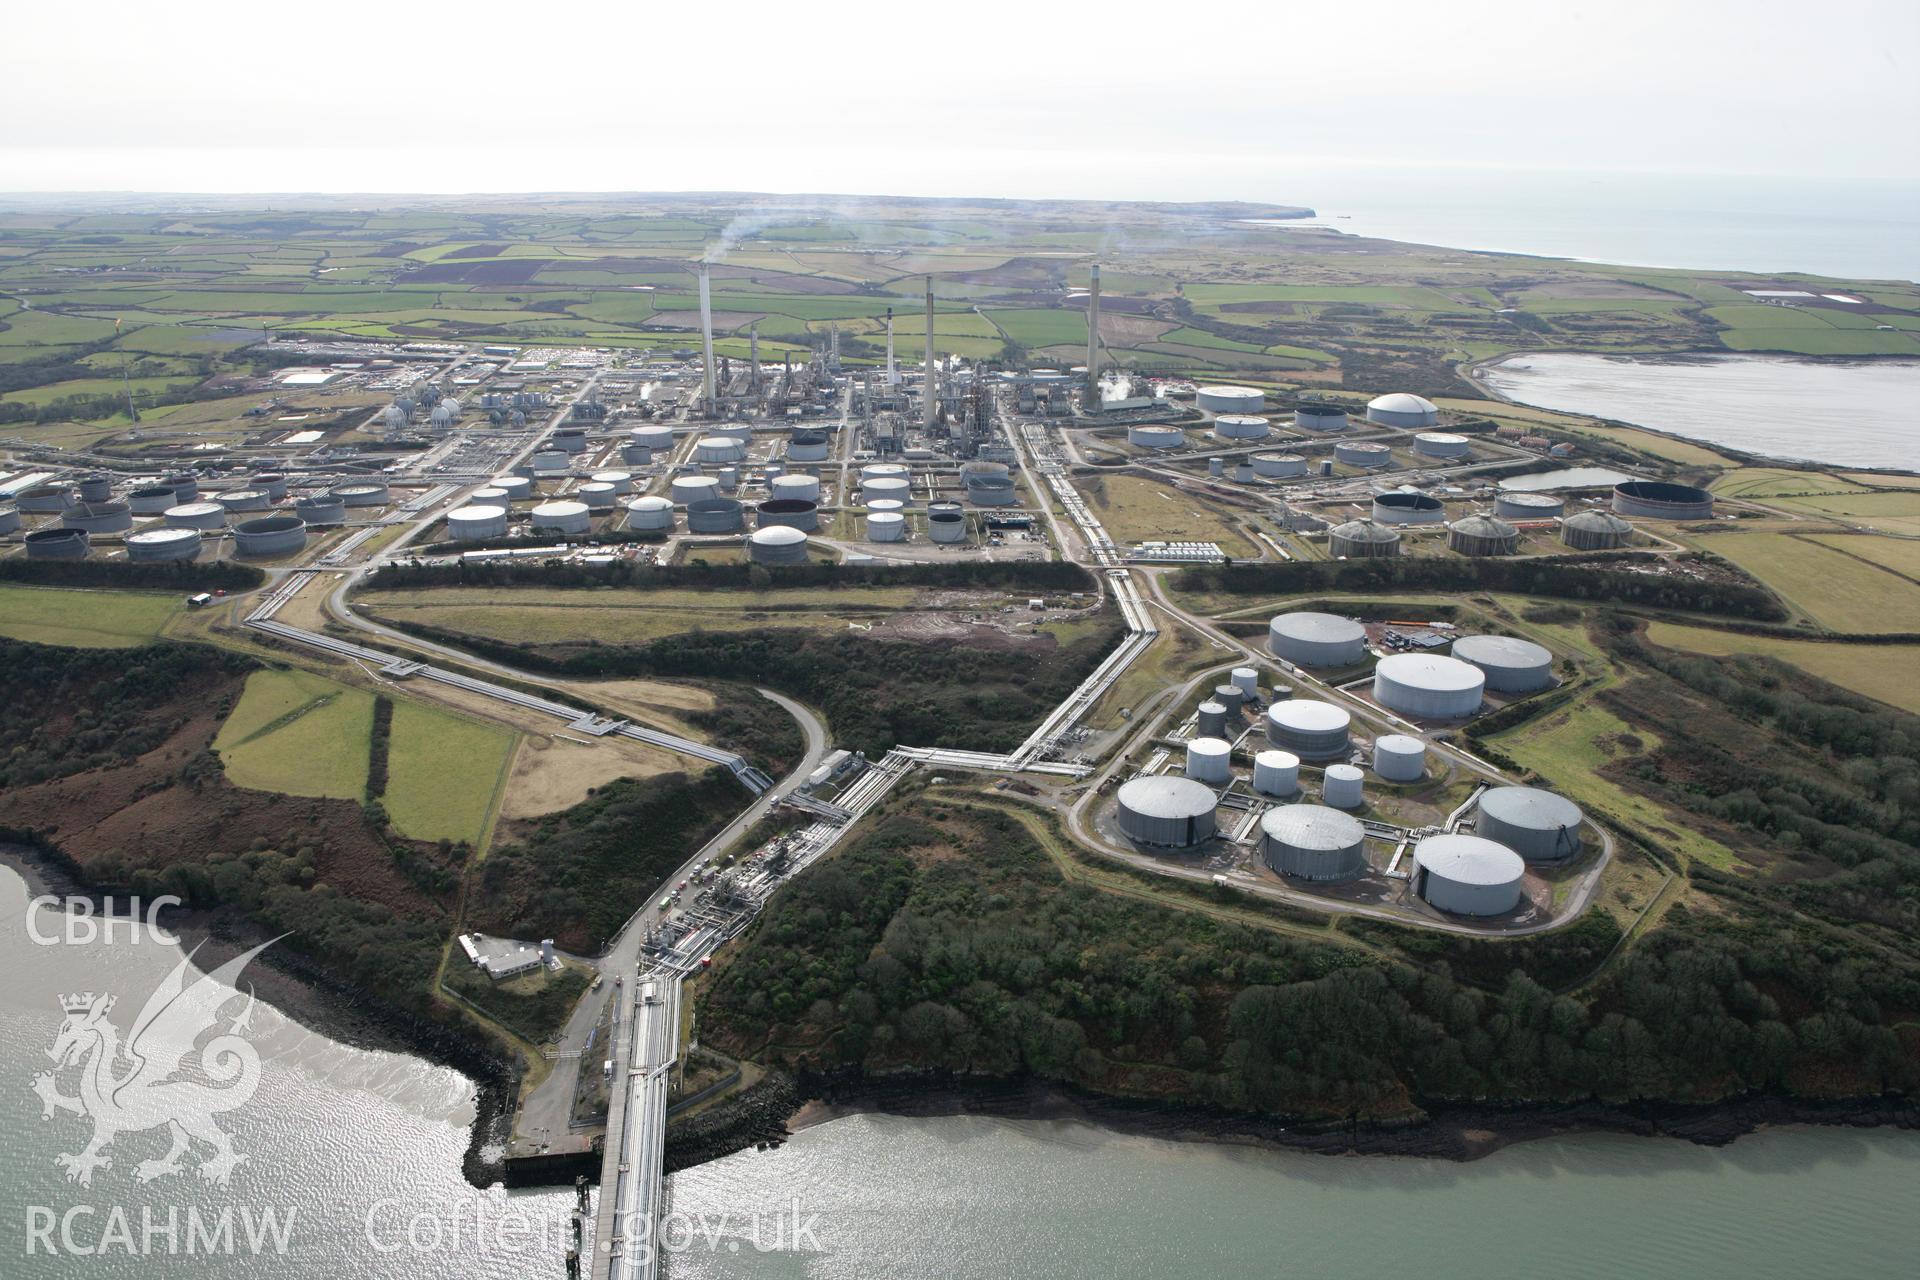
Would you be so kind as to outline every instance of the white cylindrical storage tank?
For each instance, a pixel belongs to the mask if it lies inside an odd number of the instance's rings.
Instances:
[[[962,511],[949,505],[937,505],[929,509],[927,520],[928,536],[932,542],[947,544],[963,542],[967,539],[967,521]]]
[[[744,507],[739,501],[721,496],[714,496],[695,500],[687,505],[686,521],[689,532],[697,534],[720,534],[740,532],[744,529]]]
[[[1269,478],[1288,478],[1305,476],[1308,471],[1308,462],[1302,455],[1265,453],[1254,455],[1250,462],[1255,476]]]
[[[12,507],[0,507],[0,535],[15,533],[21,528],[21,520],[18,510]]]
[[[774,498],[759,504],[756,510],[756,522],[761,528],[783,526],[806,532],[817,530],[819,524],[817,503],[802,499]]]
[[[631,473],[623,470],[610,470],[593,473],[591,477],[592,482],[611,485],[614,493],[618,496],[627,496],[633,492],[633,479]]]
[[[720,497],[720,488],[718,480],[712,477],[690,474],[675,477],[670,484],[671,497],[676,504],[687,505],[697,501]]]
[[[906,540],[906,520],[899,512],[875,511],[868,514],[866,518],[866,532],[867,540],[875,542],[893,542]]]
[[[589,481],[578,486],[573,495],[579,501],[584,502],[592,511],[606,511],[614,508],[618,496],[613,485],[605,482]]]
[[[723,438],[744,444],[751,439],[752,431],[751,425],[743,422],[734,422],[711,426],[707,430],[709,436]]]
[[[1268,646],[1273,655],[1301,665],[1318,668],[1337,668],[1351,666],[1362,661],[1366,653],[1366,630],[1361,624],[1351,619],[1325,613],[1302,611],[1278,615],[1270,620]]]
[[[770,486],[775,479],[785,473],[786,467],[784,462],[777,460],[770,460],[763,465],[764,482]]]
[[[1372,520],[1384,524],[1426,524],[1443,522],[1445,518],[1445,508],[1439,499],[1423,493],[1401,490],[1375,495],[1372,501]]]
[[[867,505],[869,514],[887,512],[904,513],[905,504],[896,499],[877,499]],[[946,503],[942,508],[952,508],[957,509],[956,504]]]
[[[1575,514],[1563,522],[1561,531],[1562,541],[1572,549],[1581,551],[1616,549],[1628,545],[1633,535],[1633,527],[1629,522],[1612,513],[1594,510],[1587,510]]]
[[[496,486],[484,486],[473,491],[468,498],[468,502],[487,505],[507,505],[510,499],[506,490]]]
[[[737,466],[722,466],[718,471],[717,476],[722,492],[733,493],[738,489],[740,481],[740,473]]]
[[[1354,879],[1369,870],[1365,856],[1365,829],[1359,821],[1348,814],[1319,805],[1293,804],[1271,808],[1261,819],[1262,858],[1275,873],[1311,880],[1339,881]]]
[[[671,426],[657,425],[633,427],[628,433],[627,444],[655,451],[671,450],[675,441]]]
[[[1188,777],[1154,776],[1133,778],[1118,788],[1117,824],[1124,835],[1140,844],[1165,848],[1190,848],[1211,838],[1215,832],[1216,793],[1209,786]]]
[[[343,499],[331,493],[322,493],[317,495],[299,499],[295,504],[293,513],[311,526],[343,524],[346,518],[346,505]]]
[[[1563,499],[1551,494],[1520,491],[1506,491],[1498,494],[1495,501],[1494,514],[1500,518],[1512,520],[1540,520],[1556,518],[1563,514],[1565,506]]]
[[[1367,419],[1380,425],[1411,429],[1433,427],[1439,423],[1439,409],[1434,403],[1422,397],[1408,393],[1390,393],[1372,399],[1367,406]]]
[[[1169,449],[1181,447],[1186,443],[1184,431],[1179,426],[1148,424],[1129,426],[1127,436],[1128,443],[1138,447],[1154,449]]]
[[[1337,525],[1329,532],[1329,554],[1335,558],[1361,558],[1390,557],[1400,553],[1402,535],[1391,526],[1372,520],[1354,520]]]
[[[1363,802],[1363,772],[1351,764],[1334,764],[1327,767],[1323,773],[1322,798],[1326,805],[1340,809],[1351,809],[1360,807]]]
[[[894,463],[870,463],[862,466],[859,472],[860,480],[863,486],[869,481],[883,479],[905,480],[910,478],[910,468],[904,464]]]
[[[495,477],[490,483],[490,487],[502,490],[509,500],[519,500],[529,498],[533,492],[533,482],[529,477],[518,475],[504,475]]]
[[[1453,433],[1437,432],[1422,432],[1415,435],[1413,448],[1415,452],[1425,457],[1437,459],[1458,459],[1467,457],[1470,452],[1470,442],[1467,436]]]
[[[1274,797],[1285,797],[1297,794],[1299,790],[1298,777],[1300,765],[1299,757],[1290,752],[1276,749],[1262,750],[1255,756],[1252,783],[1254,790],[1261,794]]]
[[[1351,715],[1343,709],[1328,703],[1309,699],[1293,699],[1274,703],[1268,708],[1266,730],[1269,744],[1305,759],[1322,760],[1346,756],[1351,750],[1350,736]]]
[[[537,531],[548,531],[571,535],[584,534],[589,531],[591,522],[589,508],[582,502],[570,500],[557,500],[544,503],[534,507],[531,513],[531,527]]]
[[[635,531],[651,532],[669,530],[674,526],[673,503],[668,498],[657,496],[644,496],[627,503],[626,528]]]
[[[64,528],[85,530],[90,534],[124,533],[133,527],[133,514],[128,503],[114,501],[100,502],[83,502],[68,507],[62,512],[61,522]]]
[[[164,520],[169,527],[202,530],[217,530],[226,527],[227,508],[216,502],[194,502],[170,508],[164,513]]]
[[[76,488],[80,502],[96,503],[108,501],[111,497],[112,478],[105,473],[87,473],[78,480]]]
[[[792,565],[807,563],[807,535],[800,529],[783,525],[769,525],[756,530],[749,538],[749,557],[753,563],[765,565]]]
[[[197,477],[191,472],[168,473],[160,483],[174,489],[176,493],[176,505],[193,502],[199,498],[199,486]]]
[[[1439,719],[1459,719],[1473,715],[1480,709],[1486,678],[1478,668],[1456,658],[1430,653],[1399,653],[1381,659],[1375,666],[1373,693],[1376,702],[1403,715]]]
[[[1258,702],[1259,690],[1257,669],[1250,667],[1237,667],[1232,670],[1230,677],[1232,684],[1240,693],[1243,700],[1248,703]]]
[[[1472,835],[1444,834],[1421,839],[1414,851],[1420,896],[1436,908],[1456,915],[1490,916],[1508,913],[1518,905],[1525,865],[1518,853],[1493,841]]]
[[[358,481],[336,487],[332,492],[349,508],[379,507],[385,505],[389,498],[389,488],[385,481]]]
[[[786,450],[786,457],[792,462],[818,462],[827,460],[830,455],[830,444],[826,433],[815,431],[798,431],[790,438]]]
[[[161,514],[173,506],[182,505],[183,501],[175,488],[163,485],[134,488],[129,494],[127,500],[131,511],[136,514],[146,515]],[[60,491],[63,496],[57,505],[37,504],[30,496],[36,491],[30,490],[18,496],[18,509],[24,512],[58,511],[65,507],[64,490]]]
[[[1528,693],[1549,687],[1553,682],[1552,670],[1553,656],[1548,649],[1533,642],[1514,637],[1487,635],[1460,636],[1450,648],[1453,656],[1478,668],[1485,674],[1487,689],[1505,693]]]
[[[136,562],[182,561],[194,559],[199,554],[202,538],[200,529],[192,527],[155,528],[131,534],[125,540],[128,560]]]
[[[233,526],[234,554],[244,557],[268,557],[292,554],[303,549],[307,538],[307,525],[296,515],[282,514],[253,518]]]
[[[890,477],[881,477],[863,480],[861,494],[863,502],[869,503],[877,499],[888,499],[908,503],[912,498],[910,481],[904,478]]]
[[[449,512],[446,519],[449,538],[458,541],[469,541],[505,537],[509,528],[508,513],[505,507],[489,505],[468,505]]]
[[[256,489],[236,489],[216,493],[213,498],[228,511],[234,513],[262,512],[268,509],[271,504],[266,491]]]
[[[1385,445],[1364,441],[1339,442],[1335,447],[1335,459],[1349,465],[1371,470],[1387,467],[1392,461],[1390,449]]]
[[[1215,477],[1223,477],[1225,473],[1225,459],[1216,456],[1208,459],[1209,475]]]
[[[250,486],[266,492],[272,501],[280,501],[286,497],[288,489],[288,479],[283,473],[263,473],[251,477]]]
[[[551,476],[565,474],[570,468],[570,454],[563,450],[553,449],[541,449],[530,456],[528,467],[536,475]]]
[[[1374,745],[1373,766],[1376,773],[1384,780],[1399,783],[1417,782],[1424,776],[1425,766],[1426,744],[1419,739],[1405,734],[1387,734],[1377,738]]]
[[[703,464],[735,463],[745,459],[745,447],[738,441],[723,436],[709,435],[696,441],[694,459]]]
[[[547,442],[550,447],[570,455],[584,452],[587,447],[587,434],[585,428],[563,427],[555,430]]]
[[[776,499],[799,500],[818,503],[823,493],[819,476],[802,473],[789,473],[777,476],[768,485],[770,496]]]
[[[1212,699],[1200,703],[1196,712],[1196,733],[1201,738],[1224,738],[1226,729],[1227,708]]]
[[[1533,787],[1505,786],[1488,789],[1478,799],[1476,828],[1479,835],[1515,851],[1527,861],[1561,861],[1580,853],[1583,813],[1573,802],[1552,792]]]
[[[621,461],[630,466],[642,467],[651,465],[654,458],[654,451],[646,446],[627,443],[621,447]]]
[[[1346,408],[1338,403],[1318,402],[1302,402],[1295,408],[1294,421],[1297,428],[1322,432],[1344,431],[1348,425],[1348,416]]]
[[[41,528],[26,533],[23,540],[27,557],[33,559],[78,560],[88,557],[90,535],[84,529],[62,528]]]
[[[1231,476],[1235,481],[1243,483],[1249,482],[1254,479],[1254,473],[1252,467],[1247,462],[1240,462],[1235,465]]]
[[[1238,413],[1219,415],[1214,421],[1213,430],[1216,437],[1223,440],[1246,441],[1264,439],[1269,433],[1270,427],[1267,418]]]
[[[1249,415],[1261,413],[1265,407],[1264,393],[1257,388],[1231,385],[1200,386],[1196,393],[1196,405],[1200,410],[1230,415]]]

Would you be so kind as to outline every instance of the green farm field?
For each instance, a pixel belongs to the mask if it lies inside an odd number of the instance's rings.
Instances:
[[[388,751],[388,780],[382,803],[398,831],[415,839],[463,841],[476,847],[481,844],[492,821],[518,735],[506,728],[439,710],[408,699],[395,699]]]
[[[1823,628],[1838,632],[1869,633],[1920,632],[1920,584],[1872,561],[1878,543],[1906,552],[1905,544],[1862,534],[1844,539],[1852,553],[1838,549],[1839,538],[1820,540],[1785,533],[1740,531],[1695,537],[1695,544],[1738,565]]]
[[[359,800],[366,785],[373,721],[373,695],[307,672],[291,670],[265,670],[249,675],[242,696],[213,743],[230,781],[241,787],[285,794]]]
[[[1656,645],[1712,656],[1751,654],[1778,659],[1830,683],[1902,709],[1920,714],[1920,683],[1913,674],[1920,671],[1920,645],[1865,645],[1759,636],[1656,621],[1649,624],[1647,638]]]
[[[39,644],[88,648],[129,648],[156,640],[167,623],[184,608],[178,596],[117,591],[94,591],[34,586],[0,585],[0,635]]]

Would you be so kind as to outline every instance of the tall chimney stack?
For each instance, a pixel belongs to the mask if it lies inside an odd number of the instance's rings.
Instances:
[[[718,413],[709,275],[708,266],[703,262],[700,266],[698,288],[704,355],[703,412],[712,417]]]
[[[1088,326],[1087,383],[1086,405],[1089,412],[1098,412],[1101,405],[1099,382],[1100,337],[1099,332],[1100,310],[1100,271],[1098,263],[1093,263],[1091,273],[1087,320]]]
[[[885,382],[888,387],[896,386],[900,380],[896,369],[893,322],[893,310],[889,306],[886,317],[886,371]]]
[[[926,282],[925,308],[925,379],[923,399],[924,403],[923,423],[929,430],[936,425],[938,402],[938,381],[934,345],[934,306],[933,281],[930,275]]]

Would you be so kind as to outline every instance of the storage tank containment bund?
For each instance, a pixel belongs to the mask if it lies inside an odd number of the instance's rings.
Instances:
[[[307,538],[307,525],[298,516],[284,514],[252,518],[233,526],[234,554],[244,557],[263,557],[293,554],[304,548]]]
[[[1261,751],[1255,756],[1252,783],[1254,790],[1260,794],[1276,797],[1285,797],[1297,794],[1299,790],[1298,776],[1300,765],[1299,757],[1287,751],[1270,749]]]
[[[1489,839],[1471,835],[1443,834],[1422,839],[1414,848],[1420,896],[1437,909],[1454,914],[1491,917],[1511,911],[1518,905],[1525,865],[1518,853]]]
[[[1217,798],[1212,788],[1191,778],[1168,776],[1137,777],[1123,784],[1118,790],[1117,821],[1123,834],[1140,844],[1164,848],[1191,848],[1214,836]]]
[[[1374,745],[1373,766],[1377,775],[1384,780],[1397,783],[1417,782],[1424,777],[1426,746],[1420,739],[1401,734],[1387,734],[1377,738]]]
[[[1351,666],[1361,661],[1366,653],[1366,632],[1362,625],[1350,619],[1325,613],[1300,611],[1278,615],[1270,620],[1268,646],[1273,655],[1301,665],[1318,668],[1335,668]]]
[[[1519,694],[1534,692],[1549,687],[1553,682],[1552,670],[1553,654],[1537,643],[1514,637],[1491,635],[1472,635],[1457,638],[1451,648],[1452,656],[1473,665],[1484,673],[1487,688],[1497,692]]]
[[[576,501],[562,499],[541,504],[533,508],[531,515],[531,527],[537,531],[575,535],[588,533],[591,525],[590,512],[586,504]]]
[[[167,527],[130,534],[125,541],[128,559],[134,562],[184,561],[193,559],[199,554],[202,538],[200,530],[193,527]]]
[[[1261,818],[1262,856],[1270,868],[1279,874],[1317,881],[1341,881],[1355,878],[1367,872],[1364,826],[1351,815],[1319,805],[1295,804],[1273,807]]]
[[[1322,760],[1346,756],[1351,748],[1350,735],[1351,715],[1343,709],[1328,703],[1309,699],[1294,699],[1272,703],[1267,712],[1267,737],[1270,745],[1290,752],[1304,759]]]
[[[1580,852],[1583,815],[1577,805],[1561,796],[1539,788],[1510,786],[1492,788],[1482,794],[1477,804],[1477,834],[1514,850],[1528,861],[1553,862],[1573,857]]]

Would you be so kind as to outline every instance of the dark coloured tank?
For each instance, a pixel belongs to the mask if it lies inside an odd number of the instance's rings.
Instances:
[[[1613,490],[1612,508],[1619,515],[1678,521],[1710,518],[1713,510],[1713,495],[1706,489],[1661,481],[1632,480],[1618,483]]]

